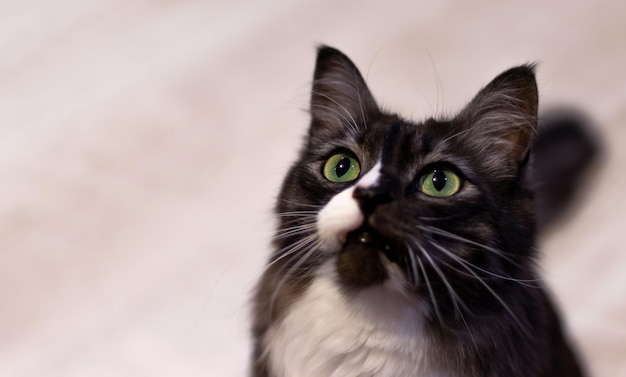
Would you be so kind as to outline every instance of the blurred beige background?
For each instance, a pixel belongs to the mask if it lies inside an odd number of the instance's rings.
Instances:
[[[568,223],[545,239],[543,269],[567,315],[569,326],[596,376],[626,376],[626,254],[623,250],[626,172],[626,21],[626,1],[369,1],[217,1],[25,0],[0,3],[0,376],[241,376],[246,373],[248,353],[248,296],[268,254],[267,245],[272,226],[271,207],[283,175],[294,157],[308,121],[305,113],[317,42],[341,48],[360,66],[378,100],[390,109],[417,119],[458,110],[480,87],[508,67],[531,61],[540,61],[538,76],[542,105],[566,103],[585,107],[599,123],[610,151],[606,163]]]

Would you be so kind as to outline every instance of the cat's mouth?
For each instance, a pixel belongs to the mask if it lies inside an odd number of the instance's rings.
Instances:
[[[390,243],[386,241],[383,237],[370,228],[365,226],[362,226],[356,230],[349,233],[346,240],[346,244],[353,243],[357,243],[368,246],[383,250],[389,250],[391,247]]]
[[[393,241],[385,237],[379,232],[367,225],[363,225],[352,232],[348,233],[344,248],[352,244],[357,244],[374,249],[386,255],[389,260],[393,262],[397,259],[396,255],[401,246]]]
[[[406,258],[402,258],[402,254],[401,247],[392,241],[386,238],[367,225],[365,225],[349,233],[338,258],[338,269],[340,274],[346,282],[352,285],[361,287],[384,283],[388,277],[388,273],[384,259],[399,266],[401,270],[406,271]]]

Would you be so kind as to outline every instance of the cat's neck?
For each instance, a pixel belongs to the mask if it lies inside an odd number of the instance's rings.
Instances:
[[[388,376],[441,376],[445,374],[434,371],[427,361],[429,342],[424,332],[425,308],[414,298],[403,292],[403,280],[399,274],[397,279],[391,278],[386,284],[361,290],[355,295],[346,295],[337,283],[337,277],[331,264],[322,267],[304,296],[294,304],[282,321],[275,323],[266,335],[265,341],[267,346],[270,367],[278,377],[297,376],[303,377],[339,375],[348,377],[365,375]]]

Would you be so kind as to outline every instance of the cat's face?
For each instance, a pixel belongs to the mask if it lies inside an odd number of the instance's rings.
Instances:
[[[272,256],[271,275],[272,304],[278,313],[313,280],[321,267],[330,265],[336,272],[338,283],[347,294],[389,282],[392,275],[401,275],[400,289],[426,303],[433,320],[454,323],[460,313],[479,312],[486,314],[502,306],[492,298],[515,279],[523,279],[532,260],[534,225],[531,197],[524,185],[523,175],[529,144],[536,127],[537,92],[532,67],[514,68],[497,77],[474,98],[456,117],[413,123],[380,110],[355,66],[341,52],[321,47],[318,57],[311,101],[311,128],[300,158],[292,167],[284,183],[277,206],[279,229],[275,242],[278,251]]]

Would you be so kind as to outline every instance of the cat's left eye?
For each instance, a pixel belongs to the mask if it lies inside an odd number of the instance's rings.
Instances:
[[[360,165],[357,159],[346,153],[337,153],[329,158],[326,162],[323,169],[323,174],[325,178],[332,182],[341,183],[353,181],[360,175]]]
[[[443,168],[433,168],[420,177],[419,184],[420,189],[425,195],[436,197],[447,197],[454,194],[460,190],[462,181],[460,177],[451,170]]]

